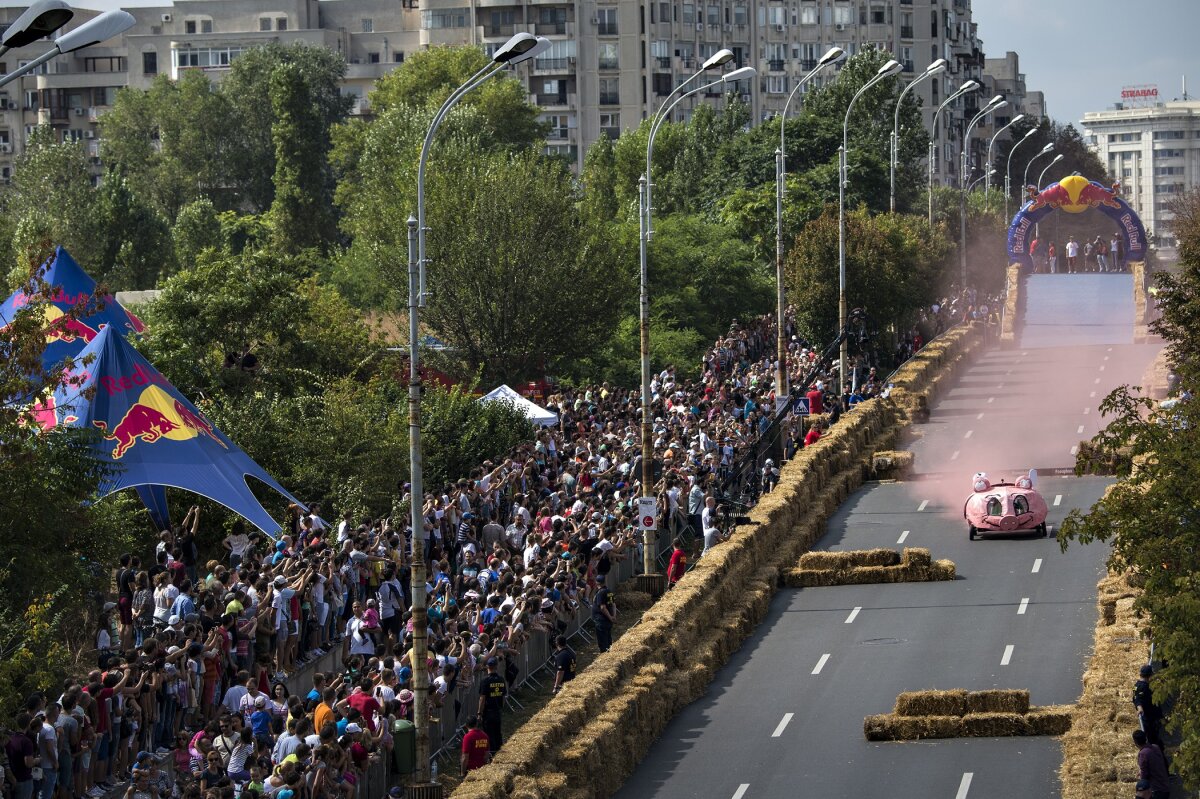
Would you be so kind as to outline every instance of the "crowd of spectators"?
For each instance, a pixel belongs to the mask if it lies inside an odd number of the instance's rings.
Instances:
[[[619,609],[607,582],[616,562],[639,555],[630,501],[641,493],[640,397],[637,391],[606,385],[560,390],[546,400],[560,422],[498,461],[487,460],[459,481],[431,488],[420,501],[427,535],[429,656],[422,665],[412,659],[411,529],[399,519],[356,518],[348,512],[327,523],[318,507],[292,509],[278,541],[234,525],[216,559],[200,558],[200,508],[191,508],[181,524],[162,532],[154,553],[122,555],[116,573],[115,601],[105,604],[96,633],[97,669],[30,701],[3,742],[13,799],[100,797],[122,785],[129,799],[156,799],[170,794],[196,799],[273,796],[279,799],[350,799],[371,758],[388,757],[394,723],[413,719],[413,671],[423,668],[431,684],[431,715],[476,713],[463,740],[463,768],[479,766],[503,744],[499,719],[508,690],[520,677],[519,652],[536,631],[555,641],[555,690],[575,674],[575,654],[562,636],[581,607],[590,609],[601,650],[607,648]],[[775,412],[774,322],[765,317],[737,323],[705,355],[698,376],[689,380],[670,367],[653,376],[651,409],[661,517],[674,532],[689,526],[701,533],[705,551],[719,542],[718,506],[720,482],[744,449],[767,429]],[[859,363],[861,376],[839,396],[827,385],[816,348],[797,335],[789,313],[787,371],[794,382],[817,372],[804,397],[813,414],[837,415],[884,391],[875,368]],[[335,647],[342,651],[342,672],[314,674],[306,695],[289,695],[287,677]],[[822,429],[787,426],[787,455],[819,438]],[[678,537],[670,568],[672,584],[681,577],[689,560]],[[768,459],[761,488],[770,491],[780,472]],[[923,340],[914,331],[903,346],[919,350]]]

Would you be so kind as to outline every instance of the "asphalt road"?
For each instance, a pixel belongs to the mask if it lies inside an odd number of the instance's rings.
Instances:
[[[947,797],[954,799],[1057,795],[1060,745],[1052,738],[965,739],[911,743],[870,743],[862,735],[863,716],[890,711],[900,691],[932,688],[1029,688],[1035,704],[1069,703],[1077,699],[1096,615],[1094,585],[1102,571],[1107,548],[1073,546],[1063,554],[1055,541],[1022,534],[969,542],[960,510],[975,470],[1009,478],[1030,465],[1040,468],[1039,487],[1050,505],[1053,529],[1072,507],[1086,508],[1100,496],[1108,479],[1060,476],[1048,471],[1071,466],[1074,446],[1100,425],[1096,407],[1106,391],[1119,382],[1136,382],[1154,350],[1132,344],[1129,276],[1081,275],[1032,281],[1027,322],[1017,349],[986,352],[937,403],[914,446],[920,477],[906,483],[868,483],[838,510],[819,546],[824,549],[919,546],[958,564],[956,582],[780,590],[762,624],[718,674],[706,694],[674,719],[617,797],[705,797],[742,799],[812,797]],[[1048,330],[1069,330],[1060,347]],[[1088,325],[1099,313],[1104,325]],[[1079,329],[1094,331],[1095,343]]]

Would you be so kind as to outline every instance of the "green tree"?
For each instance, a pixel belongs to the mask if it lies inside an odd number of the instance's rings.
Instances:
[[[371,107],[380,114],[400,105],[436,110],[452,92],[491,61],[479,47],[435,47],[412,54],[401,66],[379,80],[370,96]],[[524,84],[510,74],[502,74],[489,80],[462,98],[462,103],[480,111],[479,119],[483,127],[482,138],[505,148],[517,149],[530,146],[543,138],[548,126],[538,120],[539,108],[529,102]]]
[[[320,130],[320,119],[311,113],[314,103],[311,89],[303,69],[296,63],[285,63],[276,67],[271,77],[270,87],[274,116],[271,132],[275,143],[274,199],[269,215],[275,249],[283,253],[294,254],[306,248],[324,246],[333,232],[331,200],[326,170],[321,168],[327,146],[327,131]]]
[[[46,125],[35,130],[25,151],[16,159],[11,190],[7,197],[7,210],[14,223],[11,285],[16,286],[28,279],[28,264],[36,255],[49,249],[48,245],[62,244],[84,268],[93,271],[101,264],[93,248],[97,233],[93,204],[96,199],[84,150],[76,143],[55,141],[53,131]]]
[[[191,267],[183,269],[163,284],[161,296],[146,308],[147,334],[138,345],[186,396],[224,392],[236,396],[260,391],[288,396],[306,393],[325,380],[350,374],[375,351],[368,328],[339,294],[315,277],[319,264],[307,256],[286,256],[250,250],[237,255],[206,249]],[[257,366],[251,371],[242,368],[245,353],[253,354]]]
[[[207,249],[224,249],[224,245],[220,217],[210,199],[201,198],[185,206],[181,209],[171,230],[176,262],[181,268],[188,269],[192,267],[202,252]]]
[[[125,179],[114,173],[108,173],[98,190],[94,205],[95,222],[99,235],[94,247],[97,252],[93,264],[102,268],[93,275],[103,280],[110,290],[145,290],[155,288],[159,279],[171,274],[175,264],[170,228],[164,216],[133,189]]]
[[[898,214],[872,215],[862,207],[846,213],[846,292],[849,308],[864,307],[878,329],[907,326],[917,309],[932,302],[946,281],[940,272],[951,249],[944,228],[930,228],[923,217]],[[819,218],[807,224],[790,252],[785,265],[788,300],[797,308],[797,323],[803,335],[817,342],[829,341],[838,329],[838,216],[835,208],[828,208]]]
[[[332,173],[327,161],[333,127],[344,120],[349,111],[351,99],[341,93],[340,86],[347,64],[341,54],[327,47],[295,43],[290,45],[272,44],[253,48],[242,53],[232,64],[229,73],[220,84],[220,91],[229,104],[231,115],[228,123],[234,135],[227,145],[228,167],[237,187],[239,204],[260,213],[269,209],[274,201],[276,166],[276,149],[273,133],[276,111],[273,98],[272,77],[278,67],[287,65],[298,70],[307,88],[308,108],[295,108],[293,113],[307,117],[304,128],[313,138],[303,146],[315,155],[307,167],[324,180],[322,202],[330,203],[333,187]]]
[[[529,151],[510,156],[500,153],[456,159],[431,174],[428,190],[428,253],[433,262],[427,274],[432,297],[422,319],[455,350],[468,372],[482,366],[485,379],[515,381],[544,374],[546,369],[585,353],[595,342],[595,327],[604,325],[619,294],[620,281],[612,278],[616,256],[607,240],[583,228],[570,174],[558,164]]]

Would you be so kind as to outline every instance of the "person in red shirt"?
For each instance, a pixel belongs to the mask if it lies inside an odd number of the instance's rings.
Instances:
[[[673,541],[673,545],[674,549],[669,562],[667,571],[668,587],[672,586],[680,580],[686,572],[687,558],[683,548],[683,542],[681,538],[676,537]]]
[[[374,686],[370,678],[363,678],[358,687],[345,701],[346,705],[359,711],[370,733],[375,733],[375,714],[381,710],[381,706],[372,695]]]
[[[806,434],[804,442],[805,446],[810,446],[821,438],[821,428],[819,424],[814,424]]]
[[[460,766],[462,775],[466,775],[469,771],[477,769],[487,764],[489,755],[489,739],[486,733],[481,729],[478,716],[472,716],[468,723],[468,730],[465,734],[462,741]]]
[[[819,386],[815,386],[805,394],[809,404],[809,413],[815,415],[823,413],[823,401],[822,403],[823,392]]]

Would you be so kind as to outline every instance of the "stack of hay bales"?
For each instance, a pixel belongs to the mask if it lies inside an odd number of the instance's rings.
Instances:
[[[1020,279],[1021,265],[1013,263],[1006,268],[1006,295],[1001,334],[1001,343],[1011,343],[1015,341],[1016,322],[1020,303],[1020,295],[1021,283]]]
[[[552,796],[556,799],[587,799],[614,794],[673,716],[703,693],[715,673],[764,617],[779,582],[779,569],[796,563],[824,532],[826,520],[863,481],[874,452],[894,446],[899,430],[910,418],[891,399],[868,402],[846,415],[820,441],[802,449],[783,468],[779,485],[751,510],[749,523],[735,528],[729,541],[708,552],[674,588],[651,606],[640,620],[510,737],[491,764],[468,774],[453,795],[454,799],[505,799],[509,797]],[[926,392],[926,384],[955,366],[981,337],[975,325],[958,328],[927,348],[925,372],[908,378],[911,391]]]
[[[1163,347],[1143,374],[1141,381],[1143,393],[1156,399],[1161,400],[1167,398],[1168,378],[1170,370],[1170,361],[1167,348]]]
[[[1147,659],[1147,645],[1141,636],[1148,620],[1138,618],[1134,604],[1140,592],[1132,575],[1109,574],[1098,583],[1099,619],[1095,630],[1094,651],[1083,677],[1083,694],[1073,710],[1071,727],[1064,737],[1064,758],[1060,773],[1063,799],[1085,799],[1131,796],[1138,772],[1135,750],[1130,741],[1130,732],[1138,727],[1138,718],[1131,700],[1133,683],[1140,667]]]
[[[931,738],[1024,736],[1035,735],[1061,735],[1068,729],[1070,722],[1070,708],[1062,706],[1031,707],[1028,690],[988,690],[972,692],[957,689],[908,692],[898,695],[893,713],[869,716],[864,719],[864,735],[868,740],[877,741],[917,740]]]
[[[953,580],[956,575],[955,564],[949,560],[932,561],[929,550],[922,548],[905,548],[902,554],[890,549],[881,549],[839,552],[808,552],[801,557],[797,568],[787,569],[782,574],[783,584],[789,587],[818,587],[838,585]]]
[[[876,452],[871,462],[871,477],[878,480],[884,480],[888,479],[903,480],[910,476],[914,462],[914,454],[910,451],[889,451]]]

